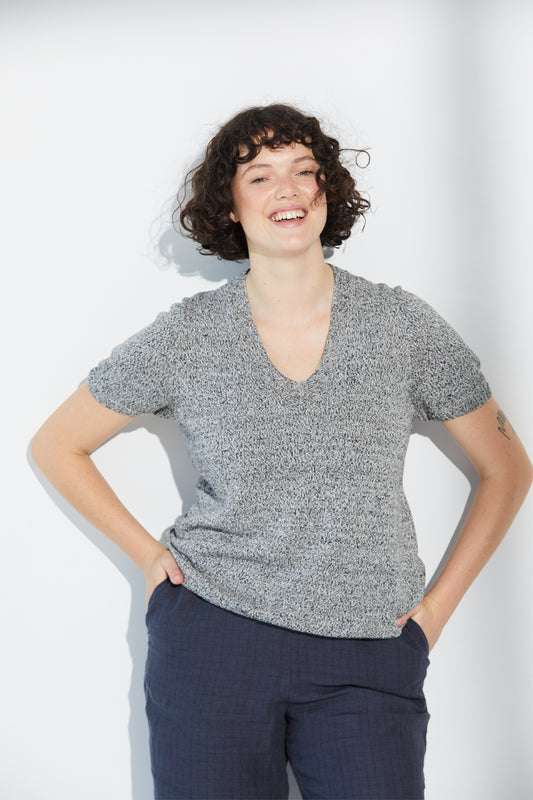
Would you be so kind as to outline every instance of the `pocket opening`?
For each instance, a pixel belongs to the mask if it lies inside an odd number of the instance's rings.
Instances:
[[[420,639],[425,650],[426,654],[429,653],[429,643],[426,635],[424,631],[418,622],[412,618],[409,618],[406,625],[411,623],[411,627],[415,626],[414,627],[416,634]]]

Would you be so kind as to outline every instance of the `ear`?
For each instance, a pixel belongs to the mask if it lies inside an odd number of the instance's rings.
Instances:
[[[232,222],[236,223],[239,221],[237,217],[233,211],[231,211],[229,216]]]

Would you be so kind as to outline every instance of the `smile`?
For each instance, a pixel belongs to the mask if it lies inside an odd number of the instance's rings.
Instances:
[[[300,209],[295,209],[277,212],[271,215],[270,219],[275,222],[279,222],[287,220],[300,219],[306,216],[307,212],[303,209],[299,208]]]

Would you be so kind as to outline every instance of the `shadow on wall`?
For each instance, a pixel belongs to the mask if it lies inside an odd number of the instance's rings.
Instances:
[[[30,466],[46,492],[61,511],[82,534],[109,559],[131,586],[131,608],[126,635],[132,663],[131,681],[129,695],[130,714],[128,728],[130,741],[132,800],[146,800],[154,795],[150,765],[148,728],[144,710],[145,704],[143,682],[147,648],[146,630],[144,625],[145,607],[143,574],[126,555],[74,509],[45,478],[34,463],[28,448],[27,457]],[[120,435],[126,435],[141,428],[158,437],[171,465],[174,482],[183,501],[184,509],[194,502],[195,486],[197,477],[188,457],[184,441],[178,427],[170,421],[151,416],[142,416],[133,420],[120,431]]]
[[[171,198],[165,202],[158,218],[153,221],[150,233],[150,261],[154,262],[160,270],[174,269],[178,273],[186,277],[199,276],[205,280],[217,283],[225,279],[230,279],[236,275],[248,269],[248,260],[237,262],[224,261],[213,255],[204,255],[199,252],[199,245],[191,239],[185,237],[172,223],[173,213],[176,206],[176,198]]]
[[[470,484],[470,491],[458,524],[442,557],[433,575],[427,584],[426,591],[430,590],[437,580],[453,550],[460,533],[472,506],[479,481],[479,477],[477,471],[456,442],[439,422],[429,422],[415,421],[412,431],[412,435],[419,435],[428,438],[456,468],[462,472]]]
[[[168,227],[160,236],[157,242],[157,247],[154,260],[160,269],[167,269],[172,267],[183,276],[199,276],[208,281],[219,282],[223,279],[230,279],[248,268],[248,261],[230,262],[221,260],[212,255],[203,255],[199,252],[197,244],[191,240],[184,237],[171,227]]]

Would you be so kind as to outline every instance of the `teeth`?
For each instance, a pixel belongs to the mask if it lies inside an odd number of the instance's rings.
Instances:
[[[298,210],[288,211],[281,212],[272,216],[273,221],[277,221],[286,220],[297,218],[302,218],[305,216],[305,212],[299,208]]]

